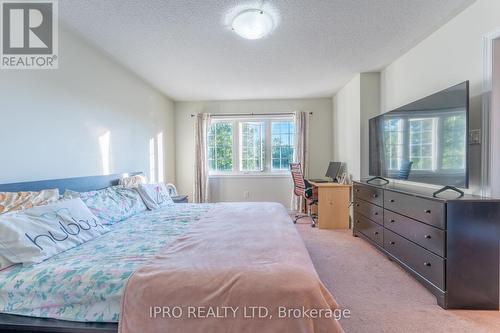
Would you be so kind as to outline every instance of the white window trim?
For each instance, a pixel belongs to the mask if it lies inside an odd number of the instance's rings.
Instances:
[[[412,173],[416,175],[428,175],[433,174],[437,171],[444,175],[448,174],[453,175],[451,174],[463,173],[462,169],[446,169],[442,167],[441,162],[438,157],[441,156],[440,150],[444,148],[439,140],[439,133],[442,129],[442,124],[443,118],[437,117],[432,118],[424,117],[417,117],[415,118],[407,118],[403,121],[408,122],[412,120],[433,119],[433,124],[432,155],[432,160],[433,165],[432,169],[418,169],[412,168]],[[403,151],[407,151],[400,156],[407,156],[410,158],[411,150],[409,139],[410,135],[410,131],[408,128],[408,134],[406,138],[403,138],[403,144],[404,148]],[[388,168],[390,173],[394,173],[398,172],[398,169],[392,169]],[[456,111],[462,111],[459,107]],[[464,161],[464,165],[467,165],[467,161]],[[467,136],[465,139],[467,145]]]
[[[266,143],[267,137],[267,131],[268,123],[264,121],[257,120],[255,121],[237,121],[238,125],[238,137],[241,142],[243,135],[243,124],[246,123],[254,125],[259,125],[261,137],[260,136],[261,144],[260,151],[261,155],[261,159],[266,163],[263,165],[261,165],[261,170],[255,170],[245,171],[241,170],[241,166],[243,159],[243,150],[241,145],[239,142],[238,149],[238,167],[237,171],[241,173],[257,173],[259,174],[266,171],[267,167],[267,159],[266,161],[267,153],[267,147]],[[262,145],[264,145],[264,152],[262,149]]]
[[[271,131],[272,133],[271,123],[274,121],[292,121],[294,120],[293,116],[287,116],[279,116],[239,117],[218,117],[210,121],[215,122],[232,122],[233,128],[232,136],[233,134],[233,170],[229,172],[213,171],[209,171],[209,178],[245,178],[250,177],[283,178],[290,177],[290,173],[289,170],[272,170],[272,138]],[[264,122],[264,142],[265,146],[264,157],[264,171],[240,171],[240,155],[241,153],[239,145],[240,137],[240,126],[238,125],[242,122]]]
[[[431,131],[432,137],[430,145],[431,145],[431,156],[422,156],[420,152],[420,158],[431,158],[431,164],[432,162],[431,168],[419,169],[414,169],[414,171],[425,172],[435,172],[437,169],[438,160],[437,162],[437,152],[438,146],[437,139],[437,126],[438,118],[412,118],[407,120],[409,123],[413,121],[425,121],[432,120],[432,127]],[[408,155],[410,160],[412,158],[411,154],[411,150],[412,146],[420,146],[420,151],[421,151],[423,145],[421,141],[420,144],[412,144],[409,141],[409,153]],[[423,131],[421,130],[418,132],[420,136],[420,140],[422,141],[422,135]],[[411,137],[411,130],[409,130],[409,134]]]

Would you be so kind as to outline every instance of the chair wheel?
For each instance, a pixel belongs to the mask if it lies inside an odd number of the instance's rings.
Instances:
[[[292,222],[295,224],[298,222],[295,220]]]
[[[314,228],[317,226],[313,223],[312,225],[311,223],[311,227]]]

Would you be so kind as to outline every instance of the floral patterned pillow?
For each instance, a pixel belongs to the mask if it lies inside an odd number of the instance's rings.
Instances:
[[[65,198],[69,198],[80,197],[89,209],[101,220],[103,224],[113,224],[124,220],[136,214],[148,210],[137,190],[123,187],[119,185],[100,190],[85,192],[76,192],[67,190],[64,195]]]
[[[10,211],[17,211],[26,209],[55,202],[59,200],[59,189],[48,189],[37,192],[0,192],[0,214],[9,212]]]

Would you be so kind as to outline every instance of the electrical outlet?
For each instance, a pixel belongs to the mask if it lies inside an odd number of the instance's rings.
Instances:
[[[244,194],[244,199],[248,199],[250,196],[250,192],[248,191],[244,191],[243,196]]]
[[[469,138],[468,140],[470,145],[477,145],[481,144],[481,130],[479,129],[469,130]]]

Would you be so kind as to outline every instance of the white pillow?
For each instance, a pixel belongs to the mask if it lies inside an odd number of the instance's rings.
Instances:
[[[136,176],[131,176],[120,178],[119,183],[119,185],[122,185],[127,188],[136,188],[141,184],[146,184],[147,182],[147,178],[143,175],[134,175]]]
[[[162,183],[160,184],[140,184],[137,189],[147,207],[151,210],[158,209],[162,207],[174,204],[174,203],[169,194],[167,187]]]
[[[15,264],[11,262],[2,256],[0,254],[0,271],[9,267],[13,265]]]
[[[0,215],[0,255],[13,263],[19,263],[28,264],[41,262],[59,253],[91,240],[109,231],[107,227],[103,226],[100,221],[85,205],[80,198],[68,200],[62,200],[52,204],[31,208],[20,212],[16,212]]]

